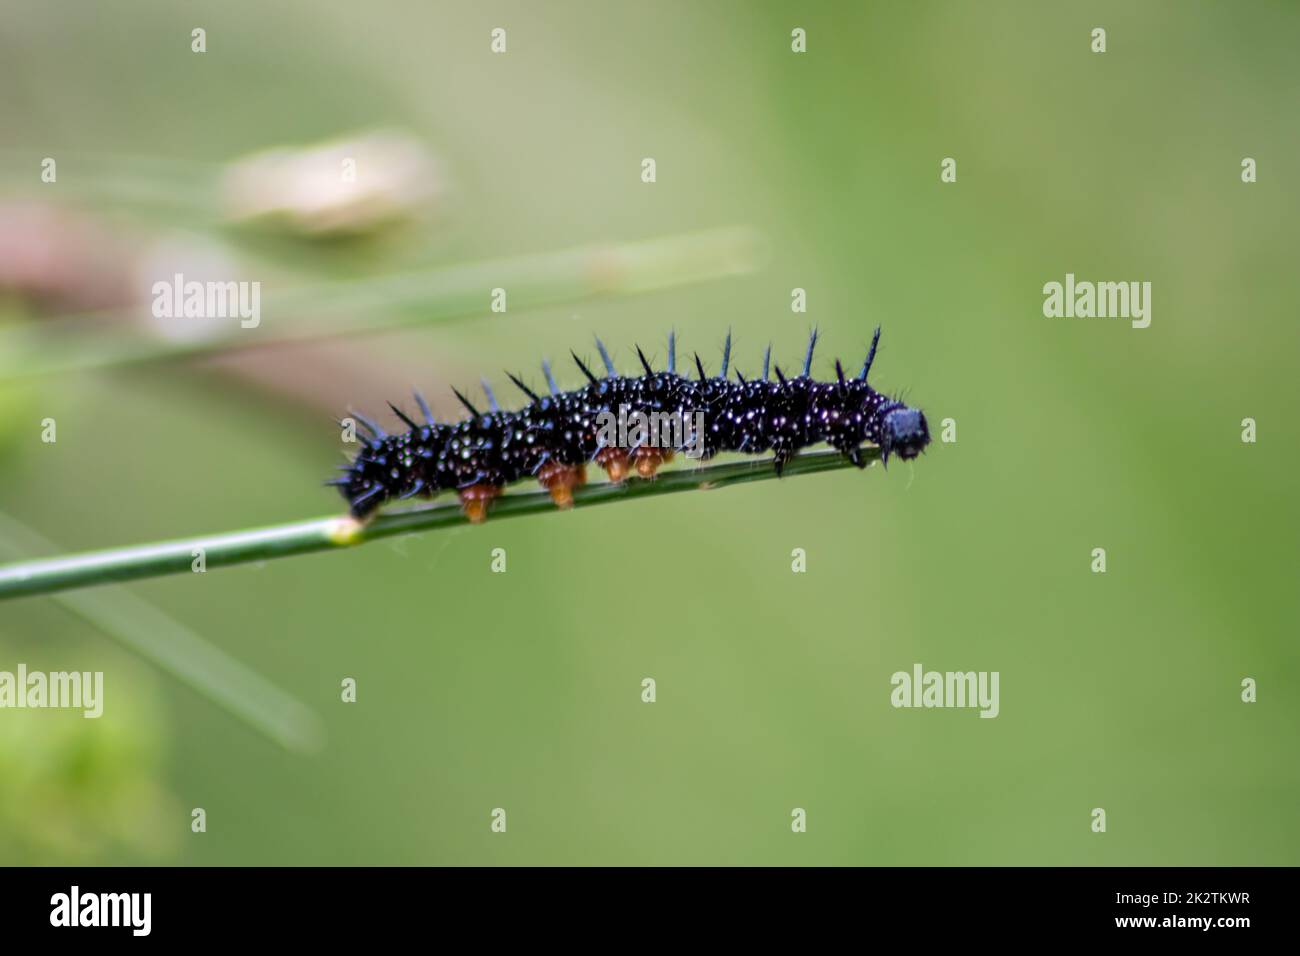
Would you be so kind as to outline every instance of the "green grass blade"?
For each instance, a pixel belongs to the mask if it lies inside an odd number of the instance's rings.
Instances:
[[[458,505],[450,504],[384,513],[364,525],[344,515],[255,529],[18,563],[0,566],[0,600],[94,585],[191,571],[196,552],[202,549],[207,569],[351,546],[391,536],[438,529],[466,522]],[[596,483],[574,490],[575,509],[693,490],[708,490],[776,477],[771,461],[749,459],[696,468],[666,470],[651,480],[632,479],[622,484]],[[493,501],[489,521],[555,511],[548,492],[508,494]],[[805,475],[851,466],[839,452],[824,451],[800,455],[785,465],[785,477]],[[880,456],[877,447],[861,448],[863,460],[872,461]]]
[[[318,750],[324,737],[321,719],[308,707],[211,644],[189,628],[126,589],[111,587],[94,590],[53,594],[52,599],[105,634],[146,659],[264,735],[292,751],[307,752]],[[9,516],[0,514],[0,554],[10,558],[23,551],[48,550],[50,544]]]

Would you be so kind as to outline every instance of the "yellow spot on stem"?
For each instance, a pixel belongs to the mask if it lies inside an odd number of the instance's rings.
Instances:
[[[328,537],[332,544],[339,546],[347,546],[357,543],[365,526],[366,522],[349,515],[345,515],[332,521],[328,533]]]

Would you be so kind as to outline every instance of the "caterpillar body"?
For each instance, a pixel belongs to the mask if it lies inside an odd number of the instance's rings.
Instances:
[[[627,448],[607,441],[597,424],[602,416],[630,410],[644,414],[697,414],[703,425],[693,457],[707,458],[724,451],[754,454],[771,453],[777,473],[802,448],[825,441],[859,467],[866,466],[859,449],[863,442],[879,445],[885,465],[893,455],[908,461],[922,452],[930,440],[924,413],[876,390],[867,382],[881,335],[877,328],[860,374],[848,379],[837,359],[835,380],[822,383],[809,377],[818,333],[812,332],[800,376],[788,378],[765,354],[761,378],[746,379],[739,369],[728,379],[732,338],[728,334],[719,375],[708,376],[697,352],[694,379],[677,373],[675,336],[669,336],[667,369],[656,371],[637,347],[644,374],[634,377],[619,375],[604,345],[596,341],[607,375],[598,378],[576,354],[571,353],[588,384],[576,390],[561,391],[547,362],[542,363],[550,394],[537,395],[516,375],[508,375],[530,402],[516,411],[502,410],[484,381],[490,409],[482,413],[460,391],[452,389],[471,414],[456,423],[437,423],[419,392],[414,396],[424,419],[420,424],[393,403],[389,405],[407,429],[391,435],[364,415],[352,415],[369,434],[360,451],[335,481],[355,518],[366,519],[388,500],[434,496],[443,491],[456,491],[467,516],[475,524],[485,519],[491,500],[519,479],[535,478],[562,508],[573,504],[573,489],[585,483],[588,463],[599,465],[613,482],[626,480],[633,471],[648,479],[682,447],[658,447],[644,441]]]

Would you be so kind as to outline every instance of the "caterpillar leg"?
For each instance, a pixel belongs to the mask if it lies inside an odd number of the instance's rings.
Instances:
[[[627,477],[629,470],[629,457],[626,451],[620,448],[608,447],[600,450],[594,457],[595,463],[605,470],[611,482],[621,482]]]
[[[778,479],[782,476],[786,465],[795,457],[796,451],[792,448],[779,447],[774,449],[773,465]]]
[[[537,473],[538,481],[550,494],[556,506],[563,510],[573,506],[573,489],[586,484],[586,473],[584,465],[570,466],[551,461],[546,463]]]
[[[500,486],[484,484],[476,484],[459,490],[459,496],[462,508],[468,520],[473,524],[482,524],[486,519],[488,510],[491,500],[500,495],[503,490]]]
[[[639,476],[647,479],[653,477],[661,465],[672,460],[674,452],[670,449],[647,447],[636,448],[630,456]]]

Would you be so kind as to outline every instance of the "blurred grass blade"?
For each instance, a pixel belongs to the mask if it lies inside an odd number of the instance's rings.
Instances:
[[[219,183],[224,166],[219,163],[159,156],[91,153],[74,150],[60,150],[59,163],[58,197],[60,201],[72,199],[93,204],[97,207],[120,207],[138,211],[140,206],[183,211],[210,222],[218,216]],[[32,187],[33,178],[31,170],[37,168],[44,157],[42,152],[0,148],[0,183],[10,194]],[[29,196],[42,195],[39,186]]]
[[[0,380],[122,365],[346,335],[367,334],[488,313],[492,288],[506,289],[511,313],[602,297],[629,296],[743,274],[756,268],[761,244],[757,233],[745,227],[728,228],[621,244],[597,245],[501,260],[483,261],[407,274],[313,284],[294,289],[262,288],[260,326],[246,330],[234,319],[216,336],[198,339],[169,339],[150,333],[143,317],[132,312],[114,311],[0,329]],[[138,308],[147,315],[148,302]]]
[[[53,599],[97,629],[110,636],[287,749],[304,753],[318,750],[324,738],[320,719],[311,709],[203,639],[192,630],[124,588],[112,587],[91,591],[53,595]],[[50,543],[8,515],[0,514],[0,556],[10,560],[28,552],[51,550]]]
[[[381,514],[365,526],[345,515],[223,534],[122,548],[0,566],[0,600],[111,582],[190,572],[195,549],[203,549],[206,567],[210,568],[346,547],[386,537],[462,524],[467,521],[458,505],[450,504]],[[771,461],[750,459],[698,468],[682,468],[664,471],[652,480],[633,479],[623,484],[601,483],[584,486],[574,491],[574,508],[693,490],[707,490],[776,477]],[[492,502],[489,521],[549,511],[552,520],[562,520],[548,492],[508,494]],[[837,450],[798,455],[785,466],[785,478],[852,466]],[[879,458],[879,448],[864,446],[860,451],[864,462]]]

